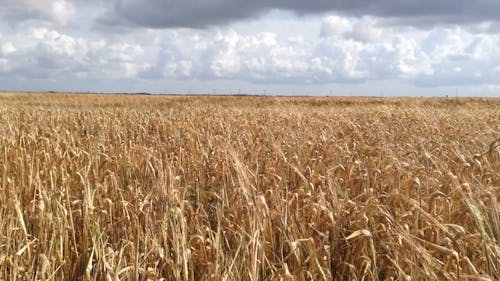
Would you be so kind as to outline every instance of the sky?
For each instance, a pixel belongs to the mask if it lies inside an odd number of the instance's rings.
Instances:
[[[152,93],[193,94],[343,95],[396,96],[487,96],[500,97],[500,0],[251,0],[0,0],[0,91],[148,92]]]

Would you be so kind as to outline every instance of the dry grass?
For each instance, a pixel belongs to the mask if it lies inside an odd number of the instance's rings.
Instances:
[[[407,99],[174,97],[73,95],[8,95],[0,95],[0,280],[496,280],[500,280],[500,99]]]

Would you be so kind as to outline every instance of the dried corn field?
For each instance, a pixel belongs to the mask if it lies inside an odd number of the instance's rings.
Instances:
[[[426,99],[195,97],[161,97],[157,96],[0,94],[0,280],[500,280],[500,99]]]

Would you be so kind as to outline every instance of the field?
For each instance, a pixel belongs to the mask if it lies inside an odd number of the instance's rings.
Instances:
[[[55,94],[5,94],[0,95],[0,280],[496,280],[500,279],[500,99],[352,98],[190,97]]]

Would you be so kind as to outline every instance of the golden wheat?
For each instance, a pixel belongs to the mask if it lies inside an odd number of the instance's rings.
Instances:
[[[500,99],[428,99],[200,97],[163,97],[159,96],[0,94],[0,280],[500,280]]]

